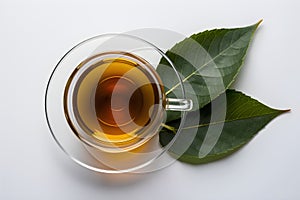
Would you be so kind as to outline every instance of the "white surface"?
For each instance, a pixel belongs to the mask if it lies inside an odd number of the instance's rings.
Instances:
[[[246,200],[261,199],[267,200],[286,199],[300,199],[300,171],[300,135],[299,122],[300,116],[299,71],[299,17],[300,2],[296,0],[263,1],[259,0],[245,1],[238,0],[202,1],[178,1],[162,2],[158,0],[144,1],[54,1],[44,2],[36,0],[18,1],[1,0],[0,5],[0,54],[1,58],[0,91],[1,98],[0,111],[1,130],[0,161],[0,199],[139,199],[242,199]],[[43,107],[43,101],[46,83],[53,68],[63,54],[74,45],[82,40],[95,35],[110,32],[122,32],[145,27],[170,29],[187,35],[215,27],[229,27],[253,24],[262,18],[264,22],[258,31],[252,44],[245,64],[236,83],[235,87],[271,106],[279,108],[292,108],[292,112],[279,117],[273,121],[247,146],[229,158],[206,165],[193,166],[177,162],[170,167],[163,170],[145,175],[122,175],[106,176],[89,171],[77,165],[65,156],[52,139],[46,125]]]

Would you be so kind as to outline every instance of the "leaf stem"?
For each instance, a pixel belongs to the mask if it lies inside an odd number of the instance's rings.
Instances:
[[[175,127],[170,126],[163,123],[161,125],[165,128],[171,131],[175,134],[176,134],[176,130]]]

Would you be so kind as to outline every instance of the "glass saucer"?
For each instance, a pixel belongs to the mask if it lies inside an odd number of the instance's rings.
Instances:
[[[158,133],[144,145],[134,150],[116,153],[105,152],[91,146],[78,138],[69,125],[64,110],[64,91],[68,80],[73,71],[84,60],[98,54],[105,52],[116,51],[129,52],[138,56],[146,60],[156,69],[159,64],[161,59],[164,58],[168,65],[160,65],[160,67],[165,67],[169,73],[173,73],[176,80],[179,84],[179,88],[176,93],[176,98],[186,99],[184,87],[181,79],[173,64],[163,51],[149,42],[138,37],[125,34],[104,34],[83,41],[72,48],[63,56],[55,67],[49,79],[46,90],[45,97],[45,113],[49,129],[54,139],[61,149],[75,162],[84,167],[97,172],[108,173],[123,173],[127,172],[142,173],[154,171],[165,167],[174,162],[179,157],[169,156],[168,150],[174,146],[180,134],[186,115],[185,111],[180,112],[181,118],[180,123],[175,136],[169,144],[164,147],[160,146],[159,142]],[[165,87],[168,87],[169,81],[163,83]],[[182,147],[183,154],[185,147]]]

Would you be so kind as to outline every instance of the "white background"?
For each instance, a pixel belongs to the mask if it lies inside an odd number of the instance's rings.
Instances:
[[[298,0],[251,0],[224,0],[174,1],[164,2],[160,0],[138,1],[70,1],[54,0],[47,2],[35,0],[18,1],[0,0],[0,120],[1,126],[0,143],[0,199],[6,200],[15,199],[167,199],[242,199],[246,200],[261,199],[267,200],[288,199],[300,199],[300,160],[300,130],[299,126],[300,114],[299,106],[300,98],[299,87],[300,81],[299,50],[299,34],[300,4]],[[278,117],[259,133],[246,147],[227,159],[204,165],[194,166],[178,162],[163,170],[145,175],[118,175],[110,176],[94,173],[75,164],[60,150],[51,137],[46,124],[43,107],[44,94],[47,81],[52,70],[62,55],[73,46],[86,38],[103,33],[128,31],[139,28],[166,28],[187,35],[212,28],[233,27],[253,24],[262,18],[264,20],[249,50],[246,62],[235,85],[236,88],[273,107],[280,108],[291,108],[292,112]]]

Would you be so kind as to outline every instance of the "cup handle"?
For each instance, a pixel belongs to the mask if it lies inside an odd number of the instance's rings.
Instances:
[[[193,104],[192,100],[188,99],[182,99],[170,98],[166,98],[166,105],[165,109],[167,110],[176,111],[189,111],[193,108]]]

